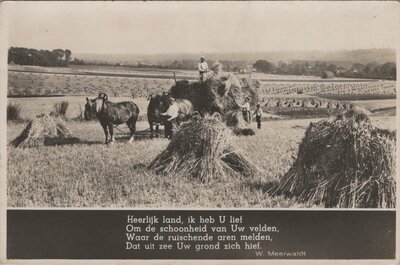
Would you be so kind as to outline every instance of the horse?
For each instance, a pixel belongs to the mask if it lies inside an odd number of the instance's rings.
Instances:
[[[129,143],[133,142],[136,129],[136,124],[139,114],[139,109],[137,105],[131,101],[127,101],[115,103],[108,101],[108,96],[104,93],[100,93],[97,98],[93,99],[86,98],[86,102],[84,116],[85,120],[90,120],[91,115],[95,114],[99,121],[104,131],[106,144],[115,142],[113,131],[113,127],[121,124],[126,123],[130,131],[130,136]],[[108,137],[110,134],[110,138]]]
[[[151,95],[148,97],[149,103],[147,111],[148,121],[150,128],[150,137],[153,138],[154,129],[153,127],[155,124],[155,129],[156,137],[158,137],[159,131],[159,126],[160,124],[164,125],[164,135],[166,139],[170,133],[169,133],[172,128],[171,125],[173,125],[164,118],[161,114],[166,111],[169,107],[170,103],[169,98],[170,100],[170,95],[164,92],[162,95]]]
[[[169,101],[170,103],[168,108],[166,112],[165,112],[160,115],[164,117],[175,126],[172,127],[174,127],[179,126],[181,122],[183,122],[189,119],[193,116],[194,110],[194,109],[193,105],[191,101],[186,99],[178,99],[170,98]],[[172,130],[171,130],[168,138],[172,138]]]

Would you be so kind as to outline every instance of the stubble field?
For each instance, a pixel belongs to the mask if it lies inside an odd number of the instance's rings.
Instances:
[[[132,100],[138,105],[141,112],[141,118],[137,125],[138,131],[135,142],[128,145],[128,128],[124,125],[118,128],[122,131],[115,130],[117,143],[113,145],[104,145],[104,136],[100,124],[96,121],[87,122],[78,119],[85,101],[85,95],[95,96],[99,88],[93,87],[95,92],[77,96],[71,96],[51,98],[9,98],[9,103],[21,105],[21,115],[25,122],[8,122],[7,131],[8,142],[12,141],[25,127],[28,121],[38,114],[49,111],[56,102],[69,101],[66,125],[83,143],[75,145],[51,146],[26,149],[19,149],[8,146],[7,191],[9,207],[191,207],[234,207],[238,208],[257,207],[269,208],[306,207],[319,207],[315,205],[301,205],[288,198],[269,196],[267,192],[271,182],[279,180],[288,170],[296,158],[299,144],[309,124],[321,119],[292,119],[288,117],[282,119],[264,121],[261,130],[256,129],[254,122],[251,126],[256,132],[256,136],[233,136],[234,144],[246,157],[263,170],[262,177],[245,179],[223,179],[204,184],[195,179],[170,175],[159,175],[147,168],[148,164],[165,149],[169,141],[163,138],[149,139],[148,124],[145,119],[148,101],[143,97],[112,97],[112,101]],[[395,129],[395,117],[393,111],[387,116],[380,115],[372,117],[373,122],[382,128]],[[359,104],[369,110],[393,108],[396,100],[384,101],[363,101]],[[152,80],[141,80],[142,84]],[[43,89],[48,89],[45,83]]]
[[[299,144],[309,123],[316,120],[288,120],[264,122],[260,131],[254,128],[258,134],[250,137],[234,137],[235,146],[246,156],[263,170],[263,177],[246,179],[229,179],[203,184],[194,179],[169,175],[157,175],[146,167],[170,142],[164,138],[154,139],[147,139],[147,122],[139,122],[137,140],[131,144],[127,143],[127,134],[117,131],[117,143],[109,146],[103,144],[104,137],[100,125],[96,122],[82,122],[72,121],[68,122],[69,127],[83,142],[78,145],[54,146],[26,149],[19,149],[8,147],[8,206],[13,207],[176,207],[276,207],[282,208],[291,207],[308,207],[312,205],[298,205],[293,200],[282,197],[270,197],[266,192],[271,181],[276,181],[289,169],[297,154]],[[8,140],[12,140],[25,127],[24,123],[16,124],[10,123],[8,127]],[[373,119],[382,127],[394,129],[393,116],[382,119]],[[120,130],[129,131],[123,125]]]
[[[269,181],[279,178],[288,168],[296,154],[298,142],[301,138],[308,121],[300,121],[295,129],[290,121],[264,123],[262,129],[253,137],[235,137],[235,145],[256,164],[265,171],[262,179],[230,179],[204,184],[192,179],[170,175],[158,175],[147,169],[147,165],[168,145],[169,141],[165,139],[137,139],[132,145],[126,142],[127,135],[117,131],[117,143],[109,146],[103,144],[103,132],[98,122],[69,122],[69,128],[84,142],[79,145],[46,147],[27,149],[16,149],[9,146],[8,171],[8,205],[14,207],[33,206],[46,207],[51,206],[62,207],[67,206],[80,207],[84,206],[97,207],[282,207],[294,206],[292,201],[281,198],[271,198],[264,192]],[[22,130],[25,124],[14,124],[9,126],[9,139],[13,139],[17,132]],[[139,131],[147,129],[147,122],[139,122],[138,127]],[[289,134],[281,134],[281,130],[289,130]],[[128,130],[124,126],[120,130]]]

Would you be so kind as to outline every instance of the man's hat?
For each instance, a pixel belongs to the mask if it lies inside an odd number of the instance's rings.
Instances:
[[[205,56],[201,56],[200,59],[205,59]]]

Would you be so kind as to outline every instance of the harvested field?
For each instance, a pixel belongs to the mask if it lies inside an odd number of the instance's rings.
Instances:
[[[48,95],[63,94],[68,96],[61,97],[9,98],[9,103],[18,104],[22,120],[17,122],[9,121],[7,128],[7,140],[9,144],[27,127],[30,119],[41,113],[50,112],[56,104],[64,101],[68,102],[65,125],[74,136],[80,139],[80,143],[69,145],[52,145],[21,149],[8,145],[8,206],[13,207],[210,207],[263,207],[267,208],[308,207],[324,207],[323,203],[319,204],[310,201],[300,202],[293,198],[282,196],[272,196],[267,193],[271,184],[280,181],[295,163],[301,141],[310,123],[319,122],[321,118],[336,115],[344,110],[347,103],[359,104],[373,112],[371,119],[373,123],[381,128],[396,130],[393,102],[373,100],[355,102],[350,100],[324,99],[320,97],[321,87],[327,82],[315,81],[318,93],[310,88],[309,93],[297,94],[294,89],[310,82],[282,81],[292,85],[276,90],[268,90],[260,97],[265,99],[264,103],[281,100],[282,106],[276,107],[266,106],[261,129],[257,129],[254,121],[249,128],[257,134],[247,137],[232,135],[229,145],[235,150],[240,150],[240,154],[250,163],[260,169],[261,174],[234,175],[225,172],[225,177],[212,177],[197,178],[175,174],[164,174],[148,168],[155,159],[166,150],[170,142],[164,139],[149,139],[148,124],[145,120],[148,101],[143,97],[150,93],[165,91],[169,90],[174,82],[170,79],[161,79],[151,78],[145,71],[140,78],[120,77],[103,75],[99,76],[75,74],[75,70],[67,75],[60,73],[45,73],[13,72],[10,79],[9,94],[22,95]],[[119,126],[115,133],[117,144],[107,146],[103,144],[103,130],[97,121],[83,122],[79,117],[87,94],[91,99],[97,95],[104,88],[111,101],[131,100],[136,103],[141,111],[142,119],[138,123],[135,143],[128,145],[128,128],[124,125]],[[296,106],[306,100],[319,107],[309,107]],[[343,107],[335,108],[328,108],[329,102],[338,103]],[[363,90],[354,89],[346,92],[362,95]],[[110,71],[117,75],[121,69],[110,70],[102,69],[103,72]],[[269,82],[271,89],[275,87],[274,82]],[[366,80],[363,84],[372,83]]]
[[[145,97],[152,93],[160,93],[169,89],[173,82],[173,75],[170,79],[162,78],[154,78],[150,76],[142,77],[133,77],[98,75],[72,74],[56,73],[58,74],[50,73],[14,72],[9,72],[8,87],[8,95],[13,96],[23,95],[27,96],[34,95],[86,95],[97,94],[100,90],[115,97],[122,96]]]
[[[359,95],[360,98],[364,95],[372,97],[376,94],[379,98],[382,94],[386,99],[389,95],[392,97],[396,95],[396,81],[377,81],[373,80],[369,81],[357,81],[351,80],[329,81],[303,82],[300,79],[295,82],[287,82],[283,81],[279,82],[273,81],[272,82],[266,81],[261,82],[260,91],[263,94],[288,94],[299,93],[315,95],[328,95],[332,98],[335,95],[349,97],[349,95]]]
[[[174,84],[173,71],[178,76],[178,80],[183,79],[198,80],[197,72],[193,71],[167,70],[162,71],[120,68],[89,67],[86,69],[81,67],[67,68],[52,68],[28,66],[12,66],[8,74],[8,95],[80,95],[98,94],[99,88],[109,95],[145,97],[149,94],[154,94],[166,91]],[[254,79],[260,80],[259,94],[264,95],[284,95],[300,93],[311,95],[326,96],[333,99],[342,100],[352,100],[357,95],[358,99],[385,98],[394,98],[396,94],[396,81],[340,79],[328,80],[306,77],[310,80],[305,81],[301,76],[293,76],[286,80],[275,81],[276,76],[258,73],[250,76]]]
[[[116,131],[116,143],[112,146],[104,146],[103,141],[104,136],[100,125],[96,121],[88,122],[67,121],[68,127],[74,135],[78,136],[82,143],[78,145],[53,146],[24,149],[8,147],[8,206],[13,207],[168,207],[277,207],[281,208],[292,207],[307,207],[311,205],[299,204],[293,199],[282,197],[272,197],[266,193],[269,181],[278,180],[289,170],[297,155],[299,145],[310,122],[318,122],[319,119],[308,120],[288,120],[263,122],[261,130],[257,130],[253,122],[251,126],[256,131],[256,135],[251,137],[234,137],[234,147],[240,150],[253,163],[260,167],[264,174],[260,177],[234,181],[230,178],[205,184],[188,178],[177,177],[172,175],[155,174],[154,170],[148,170],[147,166],[168,146],[169,142],[163,138],[150,140],[146,136],[147,122],[138,122],[137,141],[130,145],[126,144],[129,135]],[[9,122],[7,129],[8,142],[12,141],[28,124]],[[373,123],[387,129],[395,129],[394,117],[372,117]],[[128,128],[124,125],[119,128],[128,133]]]
[[[81,111],[83,111],[84,106],[86,103],[86,96],[66,96],[64,97],[45,97],[23,98],[9,98],[8,101],[13,104],[18,104],[21,108],[21,118],[27,120],[33,119],[37,115],[48,112],[53,111],[54,105],[63,101],[68,101],[69,103],[68,109],[66,115],[66,119],[75,119],[81,116]],[[133,99],[130,97],[114,97],[110,95],[109,100],[113,102],[126,101],[133,101],[138,106],[141,111],[140,116],[143,119],[146,115],[147,106],[148,102],[146,98],[139,98]],[[90,99],[97,97],[98,93],[91,95],[87,95]]]
[[[96,122],[85,123],[70,121],[69,126],[74,135],[78,135],[83,144],[29,149],[20,149],[9,147],[8,168],[8,206],[29,206],[120,207],[294,207],[299,205],[292,200],[284,198],[272,198],[266,194],[262,184],[267,180],[283,174],[288,168],[296,149],[296,144],[304,130],[300,128],[293,130],[287,135],[282,135],[280,130],[291,129],[290,121],[277,122],[274,126],[269,126],[265,123],[262,131],[253,138],[235,136],[234,147],[242,150],[249,160],[258,165],[266,174],[261,178],[252,178],[233,181],[229,178],[225,180],[216,180],[206,184],[191,179],[169,175],[157,174],[152,170],[148,170],[147,166],[170,144],[166,139],[156,139],[140,138],[140,131],[146,130],[148,126],[146,122],[138,122],[138,139],[131,145],[126,144],[127,135],[117,131],[116,138],[117,144],[108,147],[103,144],[103,133],[100,125]],[[27,124],[10,123],[8,127],[8,139],[12,140]],[[310,121],[302,121],[301,124],[308,124]],[[286,145],[276,145],[282,141]],[[256,146],[259,152],[253,152]],[[126,131],[126,126],[120,128]],[[22,165],[19,161],[25,161]]]

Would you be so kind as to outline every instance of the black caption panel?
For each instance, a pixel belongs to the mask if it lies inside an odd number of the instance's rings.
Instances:
[[[111,210],[7,210],[7,259],[14,259],[395,259],[395,211],[297,211],[259,210],[253,211],[239,210]]]

